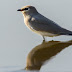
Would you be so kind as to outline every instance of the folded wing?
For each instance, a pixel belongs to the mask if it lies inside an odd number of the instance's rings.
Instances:
[[[54,22],[49,19],[45,17],[40,14],[37,15],[33,17],[32,18],[30,21],[30,26],[34,29],[38,31],[43,31],[55,34],[64,35],[72,35],[72,32],[61,27]]]

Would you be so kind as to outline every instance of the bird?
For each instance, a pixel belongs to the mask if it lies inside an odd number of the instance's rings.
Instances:
[[[72,35],[72,31],[70,31],[58,25],[57,23],[46,17],[37,11],[37,9],[33,6],[28,5],[23,7],[21,7],[23,8],[16,10],[19,11],[23,14],[24,20],[25,25],[32,31],[42,36],[43,37],[43,41],[45,41],[45,38],[46,36],[51,37],[63,35]]]

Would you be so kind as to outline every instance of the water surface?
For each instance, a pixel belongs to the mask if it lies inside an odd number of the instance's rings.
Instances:
[[[51,0],[24,0],[26,1],[22,0],[0,0],[0,20],[1,18],[0,23],[0,72],[5,71],[5,72],[8,71],[22,71],[22,69],[23,69],[28,65],[26,64],[27,60],[28,54],[37,46],[41,45],[42,41],[42,38],[38,35],[28,30],[28,29],[25,25],[24,23],[22,14],[19,12],[17,12],[17,9],[21,8],[23,6],[27,5],[31,5],[35,6],[40,13],[52,20],[59,24],[61,26],[67,29],[72,31],[72,0],[53,0],[55,1]],[[54,72],[59,71],[57,72],[62,71],[60,72],[65,71],[72,71],[72,46],[70,45],[68,45],[68,47],[61,46],[60,48],[63,47],[64,47],[62,51],[61,49],[60,52],[55,56],[47,62],[47,60],[44,65],[41,66],[40,71],[41,72],[56,71]],[[45,40],[50,41],[52,40],[57,41],[62,41],[60,42],[65,41],[65,42],[71,40],[72,40],[72,36],[58,36],[60,37],[49,38],[49,37]],[[46,61],[46,58],[44,58],[44,61],[41,57],[42,60],[39,61],[44,62],[45,59]],[[36,56],[36,58],[36,64],[38,61]],[[58,48],[60,47],[56,47]]]

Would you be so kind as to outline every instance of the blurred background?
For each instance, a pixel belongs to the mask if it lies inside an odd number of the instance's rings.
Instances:
[[[35,6],[38,11],[39,12],[48,18],[54,21],[60,25],[61,26],[67,29],[72,31],[72,0],[0,0],[0,69],[8,67],[15,67],[20,66],[18,67],[24,68],[26,65],[26,59],[28,54],[36,45],[41,44],[42,40],[42,39],[43,38],[38,35],[32,32],[25,26],[23,17],[21,13],[16,11],[18,10],[16,9],[18,9],[24,6],[29,5]],[[41,71],[68,71],[72,71],[72,46],[70,46],[61,52],[41,68]],[[60,36],[58,37],[52,37],[54,38],[47,37],[46,40],[48,41],[50,40],[65,41],[71,40],[72,38],[71,36]]]

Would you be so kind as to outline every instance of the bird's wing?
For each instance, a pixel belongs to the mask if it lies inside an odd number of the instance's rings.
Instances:
[[[34,29],[38,31],[43,31],[55,34],[63,34],[63,35],[71,33],[72,35],[72,32],[61,27],[54,22],[49,19],[45,17],[40,14],[39,14],[36,16],[32,17],[31,21],[30,22],[30,26]]]

